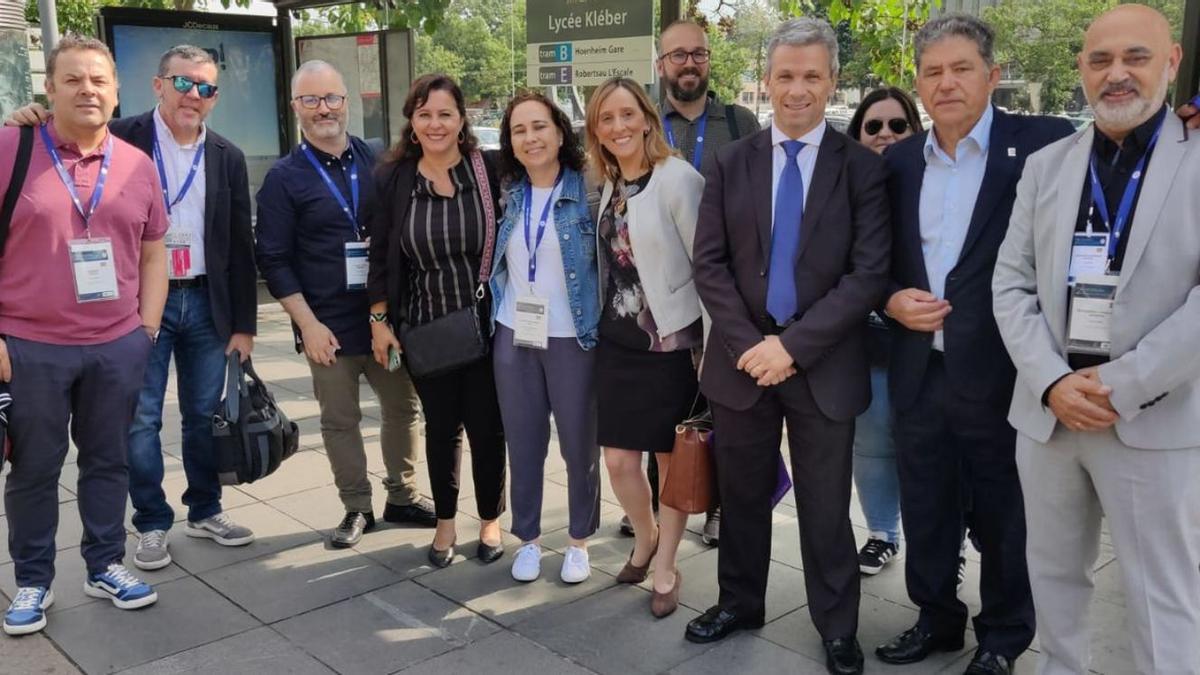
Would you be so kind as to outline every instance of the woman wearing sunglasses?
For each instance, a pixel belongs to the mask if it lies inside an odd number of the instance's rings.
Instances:
[[[859,552],[860,571],[865,574],[876,574],[899,553],[900,520],[899,487],[895,450],[890,433],[886,378],[889,342],[886,325],[873,313],[868,320],[870,326],[868,347],[871,359],[873,399],[871,406],[862,416],[874,423],[857,425],[857,438],[854,444],[854,478],[860,501],[870,532],[867,542]],[[853,116],[847,130],[848,135],[878,153],[921,130],[921,123],[913,100],[901,90],[891,87],[873,91],[865,97]]]

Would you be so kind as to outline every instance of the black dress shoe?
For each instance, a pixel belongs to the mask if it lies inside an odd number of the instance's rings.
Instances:
[[[363,533],[372,529],[375,525],[375,520],[372,513],[347,512],[341,522],[332,532],[330,544],[336,548],[347,548],[356,545],[361,539]]]
[[[410,523],[425,527],[435,527],[437,523],[436,515],[431,501],[424,498],[419,498],[412,503],[407,505],[386,504],[382,519],[391,523]]]
[[[1014,671],[1014,661],[1002,655],[979,648],[976,652],[971,662],[965,670],[963,675],[1011,675]]]
[[[761,628],[764,623],[762,617],[747,618],[723,608],[719,605],[715,605],[700,616],[688,623],[685,633],[685,638],[689,641],[695,643],[708,643],[720,640],[737,630]]]
[[[477,547],[477,557],[480,562],[487,564],[494,562],[503,556],[504,550],[503,543],[499,543],[494,546],[485,543],[481,540]]]
[[[450,565],[455,555],[455,547],[453,543],[446,549],[442,550],[437,549],[431,542],[427,557],[430,563],[435,567],[440,568],[444,568]]]
[[[956,651],[963,648],[963,638],[961,634],[956,637],[938,637],[926,631],[920,625],[916,625],[900,634],[890,642],[876,648],[875,653],[880,660],[886,663],[897,665],[915,663],[923,660],[935,651]]]
[[[864,660],[863,653],[857,639],[852,636],[823,641],[827,658],[826,663],[827,671],[833,675],[859,675],[863,674]]]

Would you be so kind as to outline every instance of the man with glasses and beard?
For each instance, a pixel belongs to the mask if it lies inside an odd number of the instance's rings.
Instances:
[[[383,482],[388,494],[382,518],[389,522],[407,522],[430,528],[437,524],[431,501],[418,495],[416,480],[418,399],[405,368],[385,369],[372,358],[370,322],[385,321],[386,315],[371,315],[367,295],[367,227],[376,208],[373,175],[375,155],[365,141],[346,133],[350,105],[343,77],[331,64],[314,60],[300,65],[291,81],[292,108],[301,123],[301,144],[271,167],[257,196],[257,259],[268,288],[291,317],[297,350],[307,357],[318,403],[323,441],[345,514],[331,535],[332,547],[353,547],[375,524],[370,480],[361,430],[360,379],[364,376],[379,400],[382,422],[380,441],[387,476]]]
[[[209,51],[190,45],[177,45],[163,53],[151,85],[159,104],[150,111],[110,122],[112,134],[142,150],[155,163],[170,224],[166,237],[169,291],[159,333],[149,361],[129,437],[129,489],[139,541],[133,563],[142,570],[156,570],[171,564],[167,536],[175,517],[163,491],[164,467],[160,431],[171,358],[175,359],[182,424],[182,461],[188,485],[181,499],[189,510],[184,532],[189,537],[205,538],[225,546],[244,546],[254,541],[253,531],[232,521],[221,506],[221,490],[209,419],[223,392],[226,356],[237,350],[243,360],[251,354],[256,327],[257,297],[247,169],[242,151],[204,124],[219,99],[217,79],[219,71]],[[9,122],[37,125],[47,113],[35,104],[15,112]]]
[[[996,264],[993,286],[995,317],[1018,374],[1009,418],[1017,429],[1016,456],[1027,516],[1028,568],[1036,612],[1042,675],[1088,672],[1088,617],[1103,514],[1119,566],[1135,671],[1141,673],[1195,673],[1200,665],[1200,588],[1200,499],[1194,485],[1200,472],[1200,360],[1194,341],[1200,316],[1200,139],[1163,105],[1183,55],[1164,16],[1146,6],[1128,4],[1101,15],[1088,28],[1078,62],[1083,88],[1095,115],[1095,124],[1030,156],[1018,186],[1012,218]]]
[[[753,112],[739,105],[723,103],[709,88],[710,55],[708,36],[703,28],[693,21],[681,20],[669,24],[661,33],[656,68],[663,84],[664,98],[660,105],[667,141],[702,174],[715,160],[718,150],[733,141],[758,131],[760,126]],[[708,512],[701,538],[706,545],[715,546],[719,538],[720,512],[718,505]],[[656,512],[658,499],[657,466],[652,455],[648,469]],[[622,530],[631,533],[627,518],[622,518]]]

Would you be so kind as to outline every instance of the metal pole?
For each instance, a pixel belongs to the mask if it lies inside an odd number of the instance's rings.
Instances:
[[[1182,36],[1183,59],[1181,63],[1176,84],[1175,101],[1176,106],[1181,105],[1195,95],[1200,86],[1200,0],[1187,0],[1185,7]]]
[[[38,8],[43,48],[43,52],[48,58],[49,53],[58,42],[58,26],[55,0],[38,0],[37,4]]]
[[[661,0],[660,11],[660,30],[664,28],[673,22],[683,18],[682,5],[682,0]]]

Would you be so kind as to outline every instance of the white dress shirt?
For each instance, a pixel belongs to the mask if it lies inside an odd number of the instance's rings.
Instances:
[[[170,228],[167,234],[167,245],[179,240],[181,235],[186,237],[191,249],[189,278],[206,274],[204,243],[206,179],[205,160],[201,160],[200,166],[187,194],[180,203],[171,208],[170,219]],[[177,196],[189,172],[197,150],[206,140],[206,127],[202,125],[200,133],[195,143],[183,145],[177,143],[162,117],[160,111],[156,106],[154,113],[155,128],[167,182],[166,188],[169,199],[173,201]]]
[[[969,134],[958,142],[953,160],[943,151],[935,139],[936,127],[925,137],[924,152],[926,164],[919,201],[919,216],[922,250],[931,293],[940,299],[945,299],[945,278],[956,265],[963,247],[986,168],[993,111],[990,104]],[[944,331],[935,331],[932,348],[944,352]]]
[[[804,203],[807,208],[809,190],[812,182],[819,148],[827,127],[827,122],[823,119],[816,127],[798,139],[793,139],[781,130],[773,120],[771,130],[773,151],[772,160],[772,230],[774,226],[774,217],[777,191],[787,159],[782,143],[789,140],[797,140],[806,144],[797,155],[796,160],[802,174],[804,191]]]
[[[557,235],[553,206],[551,206],[543,239],[537,250],[536,278],[532,286],[528,281],[529,252],[524,235],[524,219],[523,214],[508,240],[505,256],[508,269],[507,284],[495,319],[512,330],[516,325],[516,302],[519,295],[531,294],[548,302],[548,338],[576,338],[576,328],[568,296],[560,243]],[[535,245],[539,218],[548,200],[558,198],[563,190],[561,184],[556,188],[532,187],[531,205],[523,205],[525,209],[530,209],[530,245]]]

